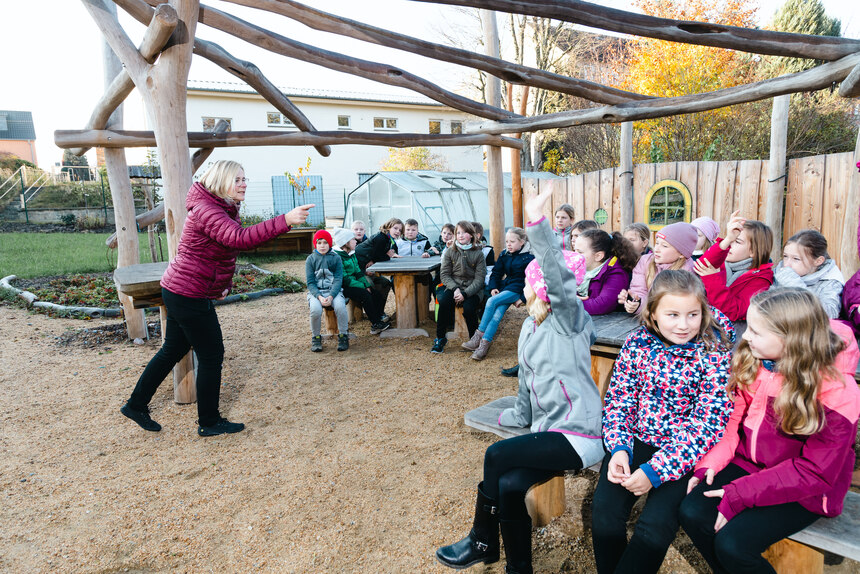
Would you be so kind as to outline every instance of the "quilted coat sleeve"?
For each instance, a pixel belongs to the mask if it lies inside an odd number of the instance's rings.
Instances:
[[[288,232],[291,228],[287,225],[283,216],[279,216],[245,228],[221,208],[215,205],[202,204],[199,208],[198,214],[200,223],[200,229],[213,240],[226,247],[239,250],[247,250],[252,249],[281,234]]]
[[[618,306],[618,295],[624,289],[628,288],[630,281],[629,277],[625,271],[619,267],[611,266],[605,272],[604,279],[598,292],[583,302],[585,310],[591,315],[600,315],[609,313],[615,310]]]

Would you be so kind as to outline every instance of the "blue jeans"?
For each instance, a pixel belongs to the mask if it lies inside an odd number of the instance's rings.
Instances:
[[[496,295],[489,298],[486,303],[484,312],[478,329],[485,334],[481,337],[488,341],[492,341],[500,323],[508,307],[516,302],[521,296],[513,291],[501,291]]]

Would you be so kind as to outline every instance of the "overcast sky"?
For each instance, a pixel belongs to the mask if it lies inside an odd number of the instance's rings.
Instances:
[[[45,169],[62,158],[62,150],[53,145],[54,129],[83,129],[104,88],[101,49],[101,35],[81,3],[70,0],[29,0],[25,2],[4,2],[3,13],[4,24],[0,44],[4,60],[0,93],[0,109],[32,111],[34,119],[39,165]],[[439,63],[417,56],[312,30],[281,16],[265,16],[258,11],[215,0],[209,0],[208,4],[287,36],[325,48],[362,58],[395,65],[453,90],[463,83],[463,68]],[[444,44],[440,31],[453,29],[462,18],[452,7],[404,0],[327,0],[307,3],[332,13]],[[396,88],[345,75],[271,54],[211,28],[200,25],[197,36],[220,44],[238,58],[253,61],[278,87],[307,87],[375,93],[392,93]],[[823,0],[828,13],[843,20],[843,35],[860,38],[860,3],[856,0]],[[208,62],[195,57],[189,77],[200,80],[239,81]],[[144,114],[138,98],[131,96],[125,114],[125,129],[144,129]],[[145,28],[119,10],[121,22],[135,44],[140,41]],[[762,0],[759,14],[762,23],[768,22],[783,0]],[[630,0],[611,0],[598,3],[629,10]],[[129,152],[129,163],[138,163],[143,152]]]

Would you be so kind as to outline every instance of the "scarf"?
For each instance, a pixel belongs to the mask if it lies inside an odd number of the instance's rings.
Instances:
[[[605,260],[602,264],[590,271],[586,271],[585,275],[582,281],[577,288],[577,294],[581,297],[588,297],[588,291],[591,280],[603,269],[607,262]]]
[[[746,271],[750,268],[752,261],[751,257],[733,263],[725,262],[726,276],[726,285],[731,286],[733,282],[737,279]]]
[[[457,242],[457,246],[461,249],[465,251],[470,249],[474,246],[473,245],[472,243],[463,244],[459,244],[461,243]]]

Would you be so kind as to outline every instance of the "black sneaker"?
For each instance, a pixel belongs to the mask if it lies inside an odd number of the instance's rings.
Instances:
[[[337,351],[345,351],[349,349],[349,334],[338,334],[338,340]]]
[[[388,323],[380,322],[372,325],[371,329],[370,334],[375,335],[380,333],[390,328],[392,326]]]
[[[519,365],[517,364],[510,368],[501,368],[501,375],[508,377],[517,377],[518,375]]]
[[[381,317],[380,321],[384,323],[389,323],[392,319],[392,317],[386,314],[383,314]]]
[[[155,421],[150,417],[148,406],[143,410],[136,410],[127,403],[122,406],[120,410],[123,415],[137,423],[142,429],[149,431],[156,432],[161,430],[162,426]]]
[[[198,426],[198,436],[214,436],[229,433],[237,433],[245,429],[245,425],[242,423],[236,423],[228,421],[227,419],[222,417],[215,424],[208,426]]]
[[[434,353],[439,354],[443,353],[445,346],[447,342],[447,338],[443,337],[444,338],[438,338],[434,339],[434,343],[431,352]]]
[[[311,352],[319,352],[323,351],[322,336],[313,336],[311,343]]]

